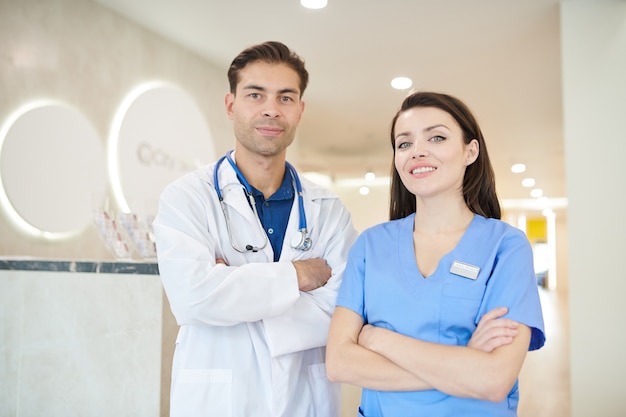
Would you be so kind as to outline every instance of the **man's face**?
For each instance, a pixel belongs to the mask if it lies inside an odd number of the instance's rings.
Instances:
[[[304,110],[304,102],[300,101],[299,77],[297,73],[285,64],[273,64],[259,61],[247,65],[239,72],[239,79],[235,94],[230,93],[226,95],[225,101],[228,117],[234,121],[234,129],[236,140],[243,148],[252,153],[265,156],[273,156],[285,152],[286,148],[293,142],[297,128]]]

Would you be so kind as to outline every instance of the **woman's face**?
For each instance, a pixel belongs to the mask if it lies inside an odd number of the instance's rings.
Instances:
[[[446,112],[438,108],[432,107],[414,107],[400,114],[395,123],[395,167],[404,185],[408,190],[419,198],[424,198],[447,193],[462,194],[462,185],[466,167],[475,161],[478,155],[478,142],[474,138],[468,145],[464,143],[462,130],[454,118]]]

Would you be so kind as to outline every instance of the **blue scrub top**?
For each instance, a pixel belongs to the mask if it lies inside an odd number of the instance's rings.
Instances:
[[[414,255],[413,234],[414,214],[403,219],[387,222],[373,227],[363,232],[351,249],[336,305],[350,309],[361,315],[366,323],[390,329],[396,332],[425,341],[451,345],[466,346],[481,317],[495,307],[505,306],[509,308],[506,317],[529,326],[532,332],[529,350],[539,349],[545,342],[543,319],[534,268],[531,247],[525,234],[504,222],[475,215],[460,241],[452,251],[442,257],[435,272],[425,280],[420,272]],[[446,416],[516,416],[519,397],[517,382],[506,400],[499,403],[473,399],[453,397],[436,390],[405,392],[362,391],[361,415],[390,417],[411,415]],[[477,272],[475,279],[469,278]]]

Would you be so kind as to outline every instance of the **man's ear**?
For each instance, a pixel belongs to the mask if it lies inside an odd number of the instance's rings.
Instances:
[[[224,99],[226,112],[228,117],[232,120],[233,116],[233,107],[235,98],[234,94],[230,92],[226,94]]]

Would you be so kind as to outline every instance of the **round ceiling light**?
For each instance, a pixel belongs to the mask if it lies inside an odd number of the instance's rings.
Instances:
[[[326,7],[327,5],[327,0],[300,0],[300,3],[303,7],[311,9],[321,9]]]
[[[512,165],[511,170],[514,173],[520,173],[525,172],[526,168],[525,164],[519,163]]]
[[[405,90],[411,87],[412,85],[412,81],[410,78],[406,77],[397,77],[391,80],[391,86],[395,89],[401,90]]]

